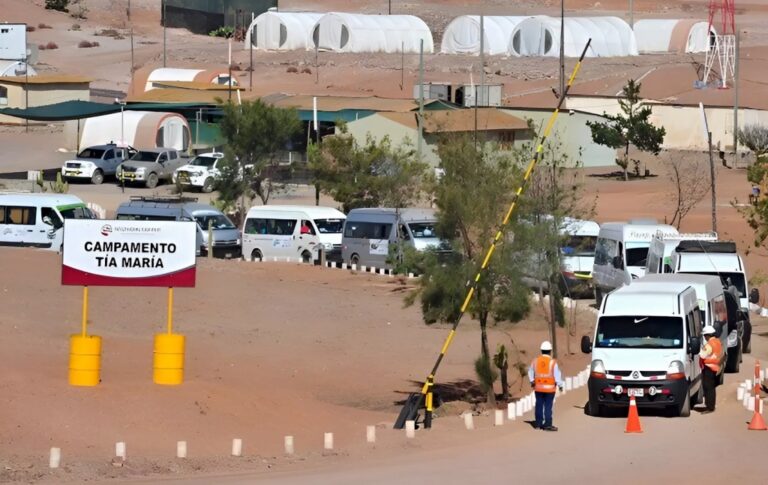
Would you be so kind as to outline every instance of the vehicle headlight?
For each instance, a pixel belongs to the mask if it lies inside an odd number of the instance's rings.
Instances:
[[[730,347],[735,347],[737,344],[738,339],[738,335],[737,330],[733,330],[728,334],[727,341],[727,346]]]
[[[241,245],[242,243],[241,238],[237,238],[236,243],[237,245]]]
[[[604,378],[606,374],[606,370],[603,361],[599,359],[594,359],[591,364],[591,374],[596,377]]]
[[[136,173],[138,174],[142,174],[144,173],[146,169],[144,167],[140,167],[136,169]]]
[[[331,243],[323,243],[323,246],[324,250],[329,251],[331,251],[333,248],[333,244]]]
[[[668,368],[666,378],[672,380],[681,379],[685,379],[685,369],[683,364],[680,360],[676,360],[671,362]]]

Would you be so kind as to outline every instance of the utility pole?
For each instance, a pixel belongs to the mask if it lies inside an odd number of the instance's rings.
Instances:
[[[250,31],[248,37],[250,41],[249,46],[250,55],[249,76],[249,91],[252,91],[253,83],[253,44],[254,40],[252,36],[253,32],[252,26],[254,19],[254,14],[252,11],[251,22],[248,27]]]
[[[561,0],[560,31],[559,61],[560,62],[559,71],[559,92],[561,98],[565,95],[565,78],[564,55],[564,1],[566,0]]]
[[[29,110],[29,86],[28,82],[29,58],[25,55],[24,61],[25,71],[25,110]],[[29,132],[29,118],[25,118],[25,132]]]
[[[708,137],[709,158],[710,164],[711,186],[711,200],[712,206],[711,210],[712,224],[712,231],[717,232],[716,200],[716,185],[715,168],[713,156],[712,141],[712,135],[711,131],[707,131]]]
[[[388,0],[388,14],[391,15],[392,13],[391,4],[391,0]]]
[[[480,89],[478,90],[478,85],[475,86],[474,99],[474,141],[475,149],[477,149],[478,141],[478,107],[480,103],[478,92],[479,91],[481,97],[482,95],[482,87],[484,83],[484,15],[480,15]]]
[[[634,27],[634,7],[633,9],[634,0],[629,0],[629,23],[631,28],[633,29]]]
[[[133,28],[131,16],[131,0],[128,0],[127,13],[127,17],[129,25],[130,36],[131,58],[130,77],[131,75],[131,80],[134,72],[135,61],[134,63],[134,43]]]
[[[418,123],[417,150],[417,157],[420,162],[422,159],[422,149],[423,127],[423,116],[424,94],[424,71],[423,48],[424,39],[420,39],[419,60],[419,111],[417,119]]]
[[[167,44],[166,27],[167,22],[166,11],[166,0],[162,0],[162,13],[163,35],[163,67],[167,67],[166,60],[166,48]]]
[[[737,167],[738,163],[738,137],[739,125],[738,121],[739,107],[739,60],[740,38],[740,34],[737,30],[735,40],[734,80],[734,102],[733,125],[733,148],[734,150],[733,167]]]

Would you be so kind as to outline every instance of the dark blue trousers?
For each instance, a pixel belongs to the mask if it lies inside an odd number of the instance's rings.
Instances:
[[[535,392],[535,422],[538,428],[552,426],[552,413],[555,393]]]

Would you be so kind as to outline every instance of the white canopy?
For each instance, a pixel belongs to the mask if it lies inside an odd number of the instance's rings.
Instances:
[[[307,12],[286,12],[268,11],[256,17],[249,27],[245,40],[245,49],[249,49],[253,38],[253,49],[274,50],[292,50],[313,48],[311,37],[314,26],[323,14]]]
[[[24,76],[25,74],[29,76],[35,76],[37,73],[32,66],[26,64],[22,61],[12,60],[0,60],[0,76]],[[28,69],[28,73],[24,72]]]
[[[710,40],[710,33],[707,22],[698,20],[684,19],[643,19],[635,22],[634,29],[639,53],[662,53],[666,52],[689,53],[699,53],[707,51]],[[712,37],[716,35],[714,27],[710,30]]]
[[[589,38],[593,39],[586,56],[595,57],[638,56],[638,51],[634,33],[625,21],[617,17],[566,17],[564,21],[564,39],[565,57],[579,57]],[[510,42],[510,54],[521,56],[558,56],[560,39],[560,19],[546,16],[537,16],[521,21],[516,27]]]
[[[431,32],[423,20],[417,17],[408,15],[368,15],[333,12],[323,15],[317,22],[313,30],[313,41],[312,48],[316,42],[319,48],[340,52],[354,52],[419,53],[420,40],[423,40],[423,48],[425,53],[434,53],[434,45]]]
[[[127,110],[123,112],[88,118],[83,121],[79,148],[90,146],[99,145],[113,142],[130,145],[139,149],[161,147],[186,150],[189,143],[189,127],[185,117],[175,113]]]
[[[446,28],[442,38],[441,52],[447,54],[468,54],[479,55],[480,49],[480,16],[472,15],[465,15],[453,19]],[[485,16],[483,20],[484,38],[484,50],[487,55],[504,55],[508,54],[510,40],[515,27],[529,16]]]

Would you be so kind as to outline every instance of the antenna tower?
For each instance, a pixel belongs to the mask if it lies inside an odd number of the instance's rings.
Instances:
[[[706,56],[703,84],[706,85],[715,78],[714,69],[716,63],[719,71],[720,79],[719,89],[727,89],[729,80],[733,81],[735,73],[736,40],[735,19],[735,0],[709,0],[708,30],[709,34],[709,44]]]

